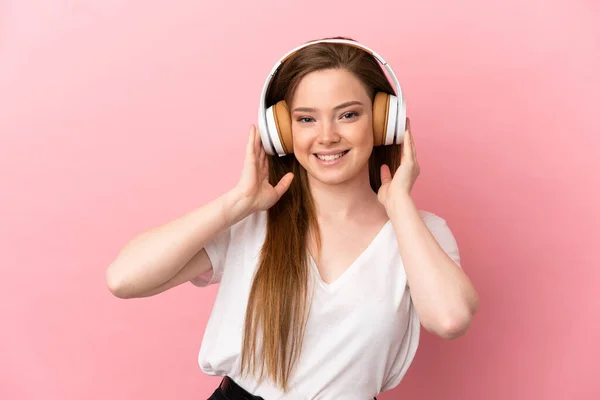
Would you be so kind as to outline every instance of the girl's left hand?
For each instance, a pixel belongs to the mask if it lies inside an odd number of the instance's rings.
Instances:
[[[416,180],[420,173],[420,167],[417,160],[416,152],[410,126],[410,121],[407,117],[405,137],[401,149],[401,160],[400,165],[392,178],[390,170],[388,165],[382,165],[380,173],[382,184],[378,192],[378,199],[383,206],[388,210],[394,200],[401,196],[409,196]]]

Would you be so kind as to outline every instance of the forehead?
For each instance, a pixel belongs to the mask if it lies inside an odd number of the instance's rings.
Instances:
[[[369,96],[361,81],[349,71],[344,69],[329,69],[311,72],[304,77],[299,83],[292,98],[292,107],[301,107],[330,108],[347,101],[356,100],[367,102],[369,101]]]

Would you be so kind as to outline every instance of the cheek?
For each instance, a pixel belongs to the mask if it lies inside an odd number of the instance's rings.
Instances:
[[[364,140],[367,145],[372,147],[374,143],[373,133],[373,129],[372,120],[370,116],[369,118],[365,118],[362,122],[363,132],[363,138]]]
[[[345,135],[348,139],[353,145],[362,147],[364,146],[368,147],[373,145],[374,142],[372,126],[370,125],[369,121],[365,120],[355,124],[349,125],[347,131],[346,129]]]
[[[294,152],[305,154],[309,150],[311,143],[312,139],[309,131],[298,129],[294,129],[292,139],[293,140]]]

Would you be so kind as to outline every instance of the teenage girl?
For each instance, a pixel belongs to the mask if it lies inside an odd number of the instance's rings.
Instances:
[[[457,244],[443,217],[418,209],[409,194],[420,172],[414,142],[396,77],[380,56],[356,42],[341,37],[308,43],[288,53],[268,78],[260,105],[259,132],[253,125],[249,132],[243,169],[235,187],[210,202],[174,220],[135,236],[107,269],[106,279],[111,292],[122,299],[152,296],[189,281],[200,288],[219,282],[220,286],[199,352],[199,366],[205,373],[224,377],[210,399],[320,399],[367,400],[398,385],[412,362],[418,345],[420,327],[447,340],[465,334],[480,303],[476,291],[460,266]],[[383,64],[396,82],[396,92],[379,64]]]

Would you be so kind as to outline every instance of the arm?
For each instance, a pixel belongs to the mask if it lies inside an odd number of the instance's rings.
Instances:
[[[292,172],[284,175],[274,187],[268,182],[268,167],[266,154],[261,144],[260,136],[253,124],[249,133],[243,170],[239,181],[235,188],[209,203],[187,214],[167,223],[148,230],[134,237],[120,252],[117,257],[108,267],[106,273],[106,282],[111,292],[116,296],[122,298],[145,297],[160,293],[209,271],[212,266],[203,245],[218,233],[257,211],[269,209],[288,190],[293,178]]]
[[[413,301],[423,327],[428,331],[446,339],[452,339],[460,336],[466,332],[479,305],[479,298],[469,279],[463,271],[447,254],[427,227],[410,196],[399,196],[389,208],[388,214],[394,227]]]
[[[209,270],[212,266],[203,245],[218,233],[239,221],[248,215],[247,207],[241,206],[240,197],[237,191],[233,190],[199,208],[174,220],[141,233],[127,243],[106,270],[106,281],[110,291],[116,296],[122,298],[146,297],[157,294],[187,281]]]
[[[410,196],[411,190],[420,172],[409,119],[402,148],[400,165],[392,178],[389,167],[385,164],[381,168],[382,184],[378,192],[378,199],[383,204],[396,232],[397,240],[411,292],[412,299],[422,324],[426,330],[446,339],[452,339],[463,335],[470,325],[472,318],[479,306],[479,298],[469,279],[459,266],[450,258],[427,227]]]

